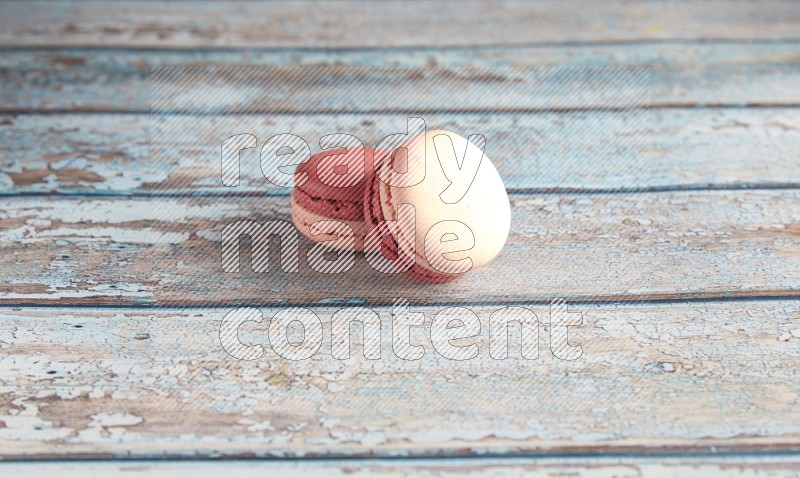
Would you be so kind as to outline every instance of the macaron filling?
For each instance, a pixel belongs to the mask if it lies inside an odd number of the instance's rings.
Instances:
[[[353,200],[333,199],[329,199],[313,194],[301,188],[296,187],[292,193],[294,202],[311,212],[329,217],[331,219],[339,219],[353,221],[363,220],[363,206],[361,200],[361,190],[354,188],[353,193]]]

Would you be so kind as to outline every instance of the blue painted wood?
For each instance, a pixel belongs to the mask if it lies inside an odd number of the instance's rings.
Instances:
[[[13,304],[213,305],[290,304],[393,303],[394,297],[406,297],[420,303],[453,304],[546,302],[558,296],[577,301],[673,300],[742,297],[800,297],[798,231],[800,220],[800,189],[765,191],[698,191],[649,194],[525,194],[511,195],[511,232],[503,250],[495,260],[450,283],[433,286],[406,277],[377,273],[358,255],[352,270],[342,274],[323,274],[310,269],[305,258],[311,242],[302,240],[298,273],[280,272],[276,249],[272,249],[269,273],[256,273],[243,266],[240,273],[222,273],[220,241],[222,228],[239,220],[291,220],[289,198],[256,196],[244,198],[60,198],[55,201],[48,197],[6,199],[0,218],[0,277],[8,278],[0,287],[0,303]]]
[[[670,108],[641,112],[583,112],[422,114],[430,128],[445,128],[466,135],[479,132],[487,138],[487,156],[494,162],[510,192],[551,191],[671,190],[710,188],[790,187],[800,184],[800,108],[694,109]],[[131,114],[0,115],[0,195],[51,193],[121,195],[148,195],[154,192],[181,195],[212,194],[216,195],[289,194],[289,190],[272,186],[262,175],[257,150],[244,150],[241,156],[241,182],[237,188],[224,187],[220,180],[220,146],[223,139],[243,129],[256,134],[260,145],[274,134],[290,132],[307,140],[312,152],[319,151],[319,137],[332,132],[349,132],[371,145],[387,134],[399,132],[406,126],[404,114],[330,115],[251,115],[205,118],[169,118],[156,129],[149,115]]]
[[[653,450],[691,451],[797,450],[796,331],[800,160],[800,17],[793,1],[640,3],[614,0],[567,5],[562,2],[344,3],[118,3],[109,8],[81,2],[7,2],[0,5],[0,167],[0,303],[17,308],[0,311],[0,363],[7,391],[0,399],[0,458],[212,456],[332,456],[500,454],[549,456],[575,453],[653,454]],[[266,188],[251,158],[244,163],[242,186],[229,197],[214,184],[220,126],[201,116],[164,144],[174,154],[150,155],[150,69],[167,66],[336,64],[410,67],[401,81],[379,83],[386,98],[438,81],[440,91],[402,106],[425,111],[431,122],[461,132],[486,132],[492,156],[512,193],[514,217],[511,239],[496,262],[440,289],[378,277],[362,263],[349,275],[344,298],[341,281],[312,274],[222,277],[217,266],[216,229],[235,218],[289,218],[286,192]],[[535,366],[425,362],[379,367],[369,364],[321,364],[228,363],[218,346],[216,313],[230,306],[301,303],[322,311],[328,305],[390,303],[397,296],[409,297],[431,318],[441,304],[483,304],[486,312],[515,302],[529,305],[562,295],[591,308],[584,337],[589,361]],[[555,88],[503,108],[477,95],[486,112],[444,114],[448,89],[475,88],[488,78],[515,87],[509,76],[476,77],[474,83],[455,80],[465,66],[491,71],[511,67],[651,69],[650,103],[658,108],[646,118],[598,110],[592,96],[576,103],[571,89]],[[285,110],[312,114],[281,116],[262,101],[260,118],[243,118],[261,137],[280,126],[315,141],[321,133],[346,128],[373,140],[396,125],[397,115],[369,113],[369,118],[316,113],[303,103],[308,92],[325,93],[325,81],[284,99]],[[738,456],[735,463],[693,464],[668,471],[728,474],[745,469]],[[662,464],[626,462],[641,472],[664,473]],[[620,188],[658,191],[654,194],[586,194]],[[321,100],[335,110],[349,106],[332,92]],[[765,465],[768,472],[792,472],[791,460]],[[610,301],[666,301],[657,304],[610,306]],[[455,461],[431,460],[436,473]],[[26,197],[50,192],[78,197]],[[476,471],[473,459],[456,473]],[[206,200],[187,197],[206,194],[221,196]],[[185,310],[184,305],[223,306]],[[559,473],[585,472],[556,466]],[[386,108],[382,101],[360,107]]]
[[[150,74],[152,69],[169,66],[205,67],[210,66],[276,66],[341,64],[359,66],[416,68],[420,76],[410,84],[398,85],[386,84],[387,88],[424,87],[426,83],[446,81],[441,75],[458,75],[458,71],[448,69],[468,67],[487,69],[511,67],[562,68],[650,68],[649,101],[655,106],[697,105],[800,104],[800,92],[796,86],[800,81],[800,42],[760,43],[672,43],[533,47],[518,48],[498,47],[475,49],[348,50],[338,51],[282,49],[187,50],[67,49],[26,49],[5,51],[0,57],[0,80],[5,86],[0,92],[0,111],[63,110],[150,112]],[[562,95],[549,98],[551,106],[566,103],[568,90],[563,90]],[[406,104],[408,108],[431,108],[419,99]]]
[[[183,2],[162,2],[156,6],[129,0],[116,2],[113,9],[99,8],[89,2],[10,2],[0,4],[0,45],[61,46],[132,46],[189,48],[204,47],[326,47],[331,48],[396,47],[516,45],[535,43],[603,43],[670,39],[693,40],[725,39],[766,40],[800,38],[800,20],[793,0],[768,0],[749,2],[675,0],[666,5],[660,2],[645,2],[577,0],[567,4],[560,0],[499,2],[472,0],[421,3],[395,0],[373,4],[368,2],[288,1],[219,3],[205,1]]]
[[[582,347],[582,357],[573,361],[558,360],[549,349],[548,306],[527,305],[538,316],[541,342],[538,359],[519,360],[517,333],[511,332],[510,358],[496,361],[488,353],[489,318],[498,306],[471,307],[481,321],[481,334],[473,339],[480,351],[472,360],[450,360],[437,353],[431,343],[430,322],[443,308],[411,304],[411,311],[424,313],[426,326],[412,327],[408,338],[427,352],[420,361],[399,359],[391,338],[391,308],[375,308],[382,322],[381,359],[366,360],[355,332],[350,359],[337,360],[330,353],[331,315],[341,307],[311,307],[322,323],[324,340],[320,350],[307,360],[288,360],[277,356],[268,343],[268,322],[281,308],[262,307],[264,321],[241,324],[238,336],[243,343],[264,345],[265,355],[256,361],[237,360],[226,354],[220,343],[219,324],[229,308],[0,308],[0,325],[3,378],[9,385],[8,411],[1,410],[0,456],[8,460],[98,458],[96,476],[193,476],[211,478],[235,471],[237,476],[294,475],[308,467],[322,467],[319,477],[353,476],[356,469],[371,476],[384,467],[421,466],[433,476],[480,476],[485,463],[514,457],[507,476],[528,476],[532,469],[518,469],[535,458],[535,465],[574,476],[629,476],[661,476],[674,469],[676,476],[745,477],[754,461],[769,460],[766,476],[791,476],[780,463],[796,465],[800,412],[794,404],[800,388],[800,332],[794,330],[800,302],[787,299],[654,304],[573,304],[569,310],[582,313],[582,325],[570,327],[570,344]],[[49,471],[60,477],[86,476],[90,461],[27,468],[0,462],[0,473],[40,477]],[[645,467],[641,461],[686,463],[682,468]],[[568,462],[587,466],[589,473],[582,475],[580,466],[567,470],[549,465]],[[726,464],[718,474],[699,464],[705,461]],[[243,461],[196,461],[214,457],[251,458]],[[430,476],[413,468],[406,477]],[[160,473],[147,459],[159,459]],[[178,464],[163,460],[170,457],[185,459]],[[112,460],[139,459],[121,464]],[[347,465],[341,476],[335,469]]]

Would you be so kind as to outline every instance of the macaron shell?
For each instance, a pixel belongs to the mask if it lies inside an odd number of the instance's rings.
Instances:
[[[330,240],[333,236],[311,234],[311,226],[314,222],[333,220],[346,223],[353,229],[355,236],[355,250],[363,251],[363,240],[366,230],[363,213],[363,197],[367,174],[367,165],[372,165],[373,148],[351,148],[346,151],[342,148],[327,150],[314,155],[296,168],[295,177],[298,182],[292,192],[292,218],[296,228],[305,236],[315,242],[324,242],[332,248],[340,248],[335,242]]]
[[[343,148],[332,149],[315,154],[307,161],[297,166],[294,178],[299,181],[301,174],[305,174],[306,179],[294,188],[310,196],[330,200],[353,202],[361,204],[367,169],[367,165],[372,165],[374,148],[368,147],[363,148],[350,148],[345,153]]]
[[[383,217],[391,219],[396,218],[397,208],[401,203],[415,206],[416,221],[414,237],[400,238],[401,246],[407,250],[413,240],[416,247],[417,264],[432,272],[442,269],[441,263],[436,267],[432,266],[425,256],[425,238],[429,230],[436,224],[443,221],[457,221],[465,225],[474,237],[474,246],[468,250],[443,254],[445,258],[454,261],[469,257],[473,268],[486,264],[498,254],[504,245],[510,229],[510,205],[502,179],[489,158],[484,154],[475,177],[463,198],[454,204],[445,203],[440,195],[452,182],[445,176],[433,139],[441,135],[448,136],[453,146],[448,152],[447,138],[436,139],[440,148],[439,154],[455,154],[460,165],[465,150],[469,148],[468,154],[481,154],[481,150],[462,136],[442,130],[433,130],[410,140],[407,144],[411,157],[409,167],[419,167],[414,164],[414,151],[420,152],[424,141],[425,178],[420,184],[403,188],[393,187],[381,182],[380,192]],[[422,157],[420,153],[416,158],[417,165]]]

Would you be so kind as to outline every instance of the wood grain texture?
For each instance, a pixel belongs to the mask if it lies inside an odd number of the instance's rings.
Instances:
[[[150,111],[150,75],[152,69],[169,66],[204,67],[236,66],[247,67],[260,66],[339,65],[413,68],[418,76],[404,81],[403,85],[386,83],[387,97],[406,92],[408,84],[418,84],[417,92],[432,82],[448,82],[452,86],[465,67],[489,70],[509,67],[568,68],[650,68],[649,99],[653,106],[698,105],[769,105],[800,104],[800,93],[795,86],[800,82],[800,43],[721,43],[717,42],[548,47],[459,49],[362,50],[357,51],[249,50],[216,50],[161,51],[157,50],[29,49],[4,51],[0,57],[0,80],[5,86],[0,92],[0,111],[63,110],[104,111]],[[569,104],[571,90],[563,88],[558,96],[549,95],[549,106]],[[407,108],[431,108],[418,97],[406,100]]]
[[[800,461],[793,457],[769,456],[737,457],[681,458],[567,458],[555,459],[541,458],[529,459],[451,458],[439,460],[404,459],[400,460],[319,460],[175,461],[153,460],[77,462],[72,461],[0,463],[0,473],[21,478],[55,475],[65,478],[96,476],[112,478],[158,478],[190,475],[196,478],[215,478],[223,474],[244,478],[253,477],[283,477],[294,473],[310,478],[417,477],[480,477],[503,478],[509,477],[560,478],[567,476],[577,478],[627,478],[668,477],[736,478],[758,476],[777,478],[797,478]]]
[[[800,267],[798,253],[798,228],[800,224],[800,190],[782,190],[650,193],[646,194],[512,194],[511,234],[500,256],[487,266],[475,269],[459,280],[433,287],[402,277],[377,273],[359,256],[352,270],[340,275],[321,274],[310,269],[304,257],[311,243],[302,240],[298,273],[285,273],[279,269],[277,247],[271,252],[269,273],[254,273],[245,262],[240,273],[221,272],[220,232],[225,225],[240,220],[291,220],[288,197],[127,199],[123,198],[81,198],[53,200],[39,197],[9,199],[0,213],[0,275],[9,279],[0,286],[0,300],[10,304],[220,304],[231,305],[291,303],[392,303],[393,297],[407,297],[422,303],[462,303],[546,300],[557,296],[585,300],[619,300],[753,296],[796,296],[800,291]]]
[[[137,458],[142,462],[0,463],[0,475],[137,476],[303,473],[312,476],[565,476],[798,476],[800,441],[800,136],[800,8],[790,0],[645,3],[624,0],[556,2],[308,2],[170,3],[0,2],[0,320],[0,459]],[[296,132],[313,144],[330,129],[355,131],[369,142],[395,129],[395,116],[376,112],[385,108],[429,111],[425,118],[455,131],[484,132],[498,149],[494,159],[512,192],[513,221],[510,239],[499,259],[451,284],[435,287],[378,275],[358,257],[355,269],[341,276],[318,275],[306,266],[303,241],[300,273],[277,272],[276,246],[267,274],[219,272],[219,229],[236,219],[289,219],[287,192],[265,188],[257,169],[244,167],[241,188],[223,192],[216,185],[220,120],[201,117],[166,144],[149,145],[152,68],[173,67],[339,65],[406,68],[401,76],[366,75],[382,96],[358,100],[359,115],[324,114],[308,109],[306,93],[314,91],[330,112],[354,109],[338,88],[350,72],[310,82],[296,95],[264,95],[244,124],[263,141],[274,128]],[[595,84],[577,101],[561,75],[513,105],[466,105],[487,111],[448,115],[452,90],[515,87],[507,67],[650,69],[648,120],[611,111],[563,111],[606,108]],[[281,306],[307,306],[319,315],[329,339],[331,314],[344,305],[375,306],[383,321],[381,358],[333,359],[328,341],[313,359],[294,363],[280,358],[268,347],[268,321]],[[585,321],[570,331],[570,342],[584,349],[573,363],[553,358],[544,321],[538,360],[496,360],[488,356],[488,317],[505,305],[525,305],[547,320],[546,302],[566,296]],[[437,355],[430,342],[430,320],[447,305],[470,306],[483,321],[479,358],[459,363]],[[267,345],[267,356],[252,362],[235,360],[221,349],[218,327],[224,313],[243,305],[260,306],[267,320],[241,326],[242,341]],[[427,351],[422,361],[401,361],[392,350],[389,308],[394,297],[407,297],[427,321],[411,335]],[[290,458],[279,462],[153,462],[163,458]],[[264,87],[263,76],[224,84],[228,93]],[[241,95],[220,105],[235,110],[253,106]],[[647,189],[648,194],[610,194],[616,188]],[[501,72],[464,80],[464,71]],[[440,90],[404,98],[434,84]]]
[[[606,190],[621,189],[770,187],[800,185],[800,109],[666,109],[632,113],[600,112],[441,114],[423,114],[430,128],[441,127],[466,135],[479,132],[487,138],[487,152],[510,190]],[[223,187],[219,180],[220,143],[233,133],[246,130],[257,135],[260,144],[278,132],[290,132],[306,139],[313,153],[319,150],[319,137],[332,132],[350,132],[372,145],[385,135],[405,128],[403,115],[370,114],[358,115],[245,115],[228,117],[172,119],[154,135],[154,123],[149,115],[100,115],[62,114],[44,115],[0,116],[0,194],[47,193],[141,195],[156,191],[177,194],[287,194],[289,190],[273,186],[263,178],[256,149],[242,152],[240,185],[235,188]],[[168,131],[180,131],[168,139]]]
[[[377,4],[357,2],[237,2],[232,5],[209,2],[170,2],[156,5],[129,1],[116,3],[113,9],[91,2],[4,2],[0,11],[0,45],[58,46],[239,47],[328,47],[332,48],[460,46],[574,42],[578,43],[678,39],[800,39],[800,14],[792,0],[770,0],[759,3],[715,1],[704,2],[676,1],[668,5],[617,0],[607,2],[577,1],[567,7],[558,0],[536,2],[418,2],[394,1]]]
[[[409,456],[496,454],[517,455],[692,453],[796,450],[800,442],[800,328],[800,301],[736,301],[651,305],[572,304],[571,311],[583,313],[583,325],[570,327],[570,343],[583,349],[581,357],[573,361],[558,360],[550,353],[547,308],[528,304],[540,319],[540,358],[495,360],[487,354],[488,318],[500,305],[472,307],[484,325],[476,341],[481,352],[473,360],[455,361],[441,357],[431,346],[429,323],[443,308],[418,306],[412,299],[411,310],[425,313],[426,326],[413,328],[409,340],[425,348],[425,357],[415,361],[400,360],[392,350],[390,310],[376,309],[383,322],[380,360],[365,360],[357,333],[350,359],[336,360],[330,354],[330,315],[339,308],[313,308],[323,324],[323,346],[310,360],[292,361],[279,358],[269,346],[268,321],[278,310],[262,309],[266,321],[241,325],[238,337],[246,344],[265,344],[266,354],[256,361],[236,360],[224,353],[219,341],[219,323],[228,309],[3,309],[0,313],[0,454],[2,458],[85,457],[220,457]]]

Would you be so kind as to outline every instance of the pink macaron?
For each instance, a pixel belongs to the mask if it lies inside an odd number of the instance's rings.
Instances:
[[[298,185],[294,187],[291,198],[293,223],[302,234],[314,242],[324,242],[331,247],[341,249],[363,250],[364,239],[367,229],[364,218],[363,200],[366,177],[370,175],[371,168],[364,167],[373,163],[373,147],[342,149],[324,151],[314,155],[307,161],[297,166],[295,177]],[[345,228],[329,221],[335,221],[346,224],[350,229]]]

